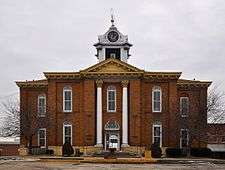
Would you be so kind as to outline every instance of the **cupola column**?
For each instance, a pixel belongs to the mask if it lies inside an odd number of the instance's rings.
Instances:
[[[121,83],[123,87],[123,92],[122,96],[123,94],[122,101],[122,147],[126,147],[130,146],[128,144],[128,91],[127,89],[129,81],[127,80],[123,80]]]
[[[103,82],[102,80],[98,80],[96,81],[97,89],[97,126],[96,128],[97,132],[96,147],[103,147],[102,140],[102,86]]]

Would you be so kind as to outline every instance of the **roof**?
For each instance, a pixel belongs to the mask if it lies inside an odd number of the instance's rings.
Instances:
[[[225,144],[207,144],[207,148],[208,148],[213,152],[225,152]]]
[[[181,72],[147,72],[134,66],[122,61],[115,59],[112,58],[105,60],[98,63],[78,72],[44,72],[45,77],[48,79],[70,79],[91,78],[98,78],[96,79],[108,77],[125,78],[143,77],[146,79],[156,80],[165,79],[173,79],[177,80],[181,75]]]
[[[212,82],[210,81],[206,81],[192,80],[182,79],[178,79],[177,83],[178,87],[184,87],[182,88],[189,87],[208,87],[210,86]]]
[[[9,144],[20,144],[20,138],[16,137],[0,137],[0,144],[8,145]]]
[[[16,84],[20,87],[28,87],[26,88],[33,87],[37,87],[38,88],[43,87],[47,87],[48,84],[47,79],[42,79],[38,80],[26,81],[16,81]]]
[[[44,72],[46,79],[37,80],[29,81],[17,81],[16,84],[20,87],[30,88],[28,87],[37,88],[46,88],[48,85],[48,80],[79,80],[83,78],[95,79],[114,78],[125,79],[142,78],[149,81],[150,81],[172,80],[177,81],[177,87],[179,88],[208,87],[213,82],[207,81],[202,81],[182,79],[179,79],[182,73],[183,72],[151,72],[140,69],[132,65],[122,61],[115,59],[112,58],[105,60],[91,66],[85,69],[78,72]]]

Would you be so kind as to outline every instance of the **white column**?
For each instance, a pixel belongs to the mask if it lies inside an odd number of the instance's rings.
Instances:
[[[103,81],[102,80],[98,80],[96,81],[97,87],[97,126],[96,128],[97,132],[96,147],[103,147],[102,140],[102,85]]]
[[[128,92],[127,87],[129,82],[127,81],[129,80],[124,80],[123,82],[122,80],[123,92],[122,107],[122,147],[126,147],[130,146],[128,144]]]

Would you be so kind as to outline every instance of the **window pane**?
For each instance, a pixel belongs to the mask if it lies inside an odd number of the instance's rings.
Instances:
[[[71,91],[65,91],[65,100],[71,100]]]
[[[65,137],[65,142],[67,142],[71,143],[71,137]]]
[[[107,109],[111,110],[115,110],[115,102],[113,101],[109,101],[109,108]]]
[[[188,139],[188,131],[186,130],[181,130],[181,147],[187,147]]]
[[[64,126],[64,141],[66,142],[70,142],[71,144],[71,138],[72,134],[71,131],[72,129],[71,128],[73,127],[69,126]]]
[[[46,98],[43,96],[42,96],[38,98],[38,113],[44,114],[46,111]]]
[[[188,107],[189,103],[188,102],[188,98],[181,98],[181,108],[180,108],[182,116],[183,115],[187,115],[188,113]]]
[[[155,91],[154,94],[154,101],[160,101],[160,92],[159,91]]]
[[[154,143],[158,145],[159,147],[160,145],[160,137],[154,137]]]
[[[39,137],[41,138],[45,138],[45,131],[44,130],[40,130],[39,133]]]
[[[45,139],[40,139],[39,144],[41,146],[45,146]]]
[[[71,101],[65,101],[65,110],[71,110]]]
[[[158,91],[153,91],[153,111],[158,111],[158,113],[161,109],[161,91],[157,90]]]
[[[154,127],[154,136],[160,136],[160,127]]]
[[[109,91],[108,94],[108,100],[115,100],[115,91]]]
[[[114,111],[115,110],[115,106],[116,102],[115,103],[116,91],[114,90],[108,90],[108,110],[110,111]]]
[[[45,104],[45,99],[43,98],[39,98],[39,106],[44,106]]]
[[[69,126],[65,126],[65,136],[70,136],[71,134],[71,127]]]
[[[160,111],[160,102],[158,102],[154,101],[154,111]]]
[[[45,146],[45,141],[46,135],[45,130],[39,130],[39,146]]]

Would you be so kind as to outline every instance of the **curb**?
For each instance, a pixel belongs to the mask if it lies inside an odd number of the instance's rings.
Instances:
[[[127,159],[123,158],[113,159],[96,158],[79,158],[81,159],[75,158],[40,158],[39,162],[66,162],[81,163],[85,163],[102,164],[150,164],[157,163],[157,161],[152,159],[135,158],[131,159]]]

